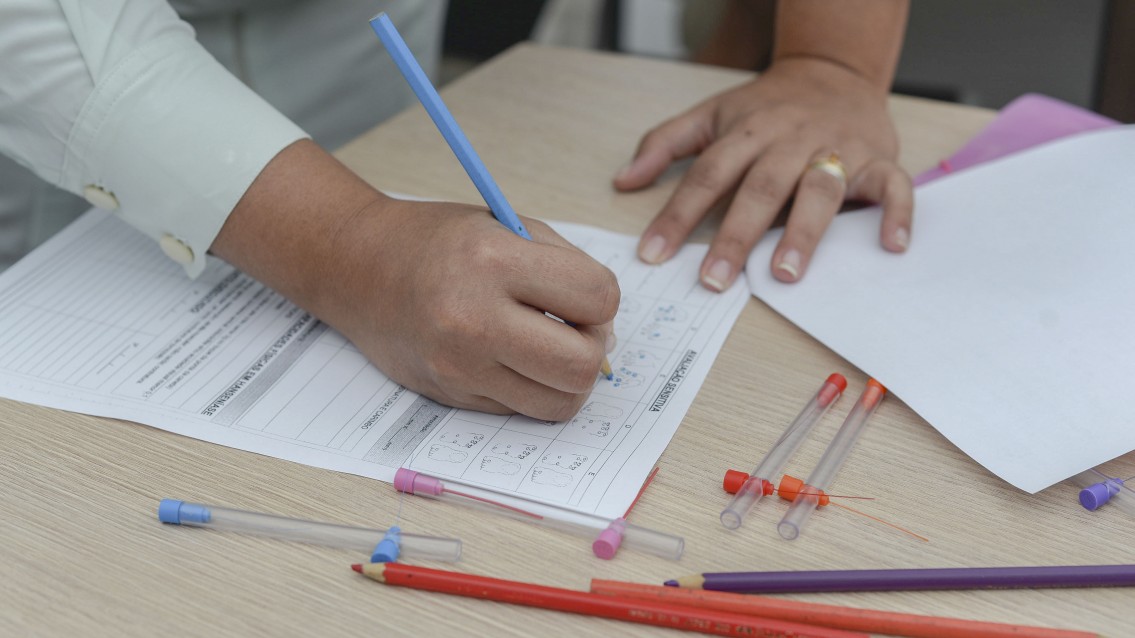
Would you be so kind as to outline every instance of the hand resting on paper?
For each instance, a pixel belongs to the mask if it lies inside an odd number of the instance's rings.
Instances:
[[[907,7],[906,2],[869,0],[835,3],[812,0],[778,4],[773,62],[759,77],[708,99],[649,131],[642,139],[631,163],[616,175],[613,186],[624,191],[642,188],[654,182],[675,160],[697,156],[662,210],[642,234],[638,249],[641,260],[659,264],[675,254],[692,231],[719,202],[727,204],[725,216],[701,267],[700,278],[707,289],[722,290],[732,285],[756,242],[789,204],[786,228],[769,265],[778,280],[791,283],[802,278],[825,230],[845,200],[870,200],[884,204],[880,244],[889,251],[902,252],[909,243],[913,201],[910,179],[896,163],[899,141],[887,111],[887,96],[904,29]]]
[[[309,141],[299,141],[282,151],[258,177],[231,215],[213,245],[214,252],[276,290],[340,331],[386,374],[403,385],[449,405],[497,413],[519,412],[539,419],[563,420],[576,413],[592,390],[621,296],[614,274],[538,221],[525,220],[534,242],[513,235],[482,207],[435,202],[409,202],[383,196]],[[544,310],[578,325],[571,328],[544,315]]]
[[[661,212],[642,234],[638,255],[649,263],[659,263],[671,257],[713,206],[733,193],[733,197],[700,271],[705,286],[720,291],[732,284],[753,247],[793,197],[784,235],[772,257],[773,276],[790,283],[802,277],[821,237],[845,199],[880,201],[885,205],[880,241],[885,249],[902,253],[909,240],[913,199],[909,176],[894,163],[898,148],[897,137],[886,110],[885,97],[849,70],[820,60],[787,59],[780,61],[761,77],[712,98],[651,130],[642,140],[632,163],[615,178],[615,186],[622,191],[649,186],[674,160],[700,153]],[[834,174],[808,167],[827,158],[836,152],[848,175],[846,185]]]

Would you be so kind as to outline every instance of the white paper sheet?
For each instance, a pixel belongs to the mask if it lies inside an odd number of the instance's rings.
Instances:
[[[697,283],[697,270],[706,248],[691,245],[665,266],[646,267],[633,256],[636,238],[575,225],[554,224],[559,232],[614,270],[624,296],[615,326],[620,345],[611,358],[616,380],[599,379],[589,402],[575,418],[562,424],[451,409],[404,389],[383,375],[340,335],[262,285],[216,259],[197,281],[190,281],[151,241],[108,214],[93,210],[0,277],[0,394],[9,398],[74,411],[131,420],[195,438],[312,465],[390,481],[401,466],[506,495],[609,517],[621,515],[675,432],[749,295],[744,280],[722,295],[710,294]]]
[[[882,383],[966,453],[1005,481],[1032,493],[1135,448],[1135,423],[1128,409],[1135,369],[1135,179],[1132,175],[1135,127],[1117,127],[1056,142],[942,179],[919,189],[912,245],[905,256],[888,254],[878,246],[880,212],[878,208],[841,215],[832,223],[803,281],[793,285],[778,284],[769,273],[770,256],[781,233],[769,233],[750,257],[747,269],[753,294]]]

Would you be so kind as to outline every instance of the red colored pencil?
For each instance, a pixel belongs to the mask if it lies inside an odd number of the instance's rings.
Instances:
[[[716,610],[737,614],[746,614],[823,626],[914,638],[1098,638],[1097,633],[901,613],[794,601],[753,595],[659,586],[598,579],[592,579],[591,592],[626,599],[636,599]]]
[[[740,636],[752,638],[868,638],[867,634],[816,626],[672,604],[611,596],[393,563],[352,564],[353,569],[374,580],[391,585],[573,613],[723,636]]]

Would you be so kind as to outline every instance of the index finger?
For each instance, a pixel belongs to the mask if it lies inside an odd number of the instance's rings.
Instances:
[[[638,189],[653,183],[674,161],[694,155],[705,149],[712,140],[712,109],[702,104],[685,113],[664,122],[647,133],[641,140],[631,163],[619,171],[613,182],[616,189],[624,191]]]
[[[557,235],[551,236],[537,230],[532,236],[541,238],[518,246],[515,258],[516,271],[506,280],[505,291],[520,302],[552,314],[566,321],[582,325],[601,325],[612,321],[619,306],[620,292],[616,277],[609,269]],[[550,243],[544,243],[543,238],[548,238]]]

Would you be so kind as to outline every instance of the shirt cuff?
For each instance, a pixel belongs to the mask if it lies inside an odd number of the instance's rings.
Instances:
[[[97,206],[113,209],[118,216],[159,242],[164,252],[184,267],[188,275],[195,278],[206,266],[206,252],[240,198],[270,160],[286,146],[308,135],[228,72],[189,35],[172,33],[151,40],[127,56],[95,86],[72,128],[63,165],[61,186],[83,194]]]

